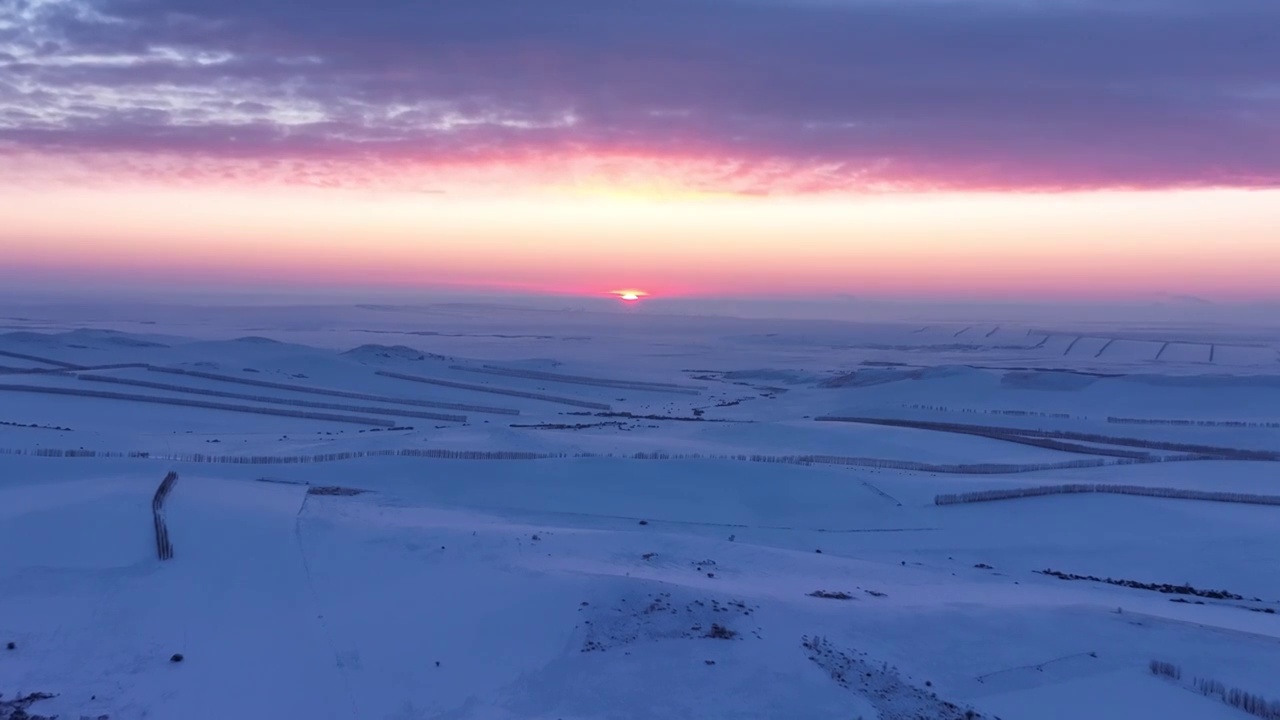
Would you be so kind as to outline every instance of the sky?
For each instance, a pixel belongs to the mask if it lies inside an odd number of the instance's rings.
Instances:
[[[1280,300],[1280,2],[1266,0],[381,0],[0,0],[0,283],[12,287],[447,289],[592,296],[630,288],[658,297],[840,296],[1021,301],[1191,297],[1217,302]]]

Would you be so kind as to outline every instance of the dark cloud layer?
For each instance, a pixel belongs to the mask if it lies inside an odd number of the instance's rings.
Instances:
[[[927,186],[1050,188],[1205,186],[1272,186],[1280,184],[1280,3],[1273,0],[524,0],[377,0],[60,0],[51,4],[17,0],[0,13],[0,143],[40,153],[111,152],[268,160],[500,161],[509,158],[611,153],[809,170],[820,167],[824,184],[899,183]]]

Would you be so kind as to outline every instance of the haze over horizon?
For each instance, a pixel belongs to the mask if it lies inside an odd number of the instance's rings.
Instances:
[[[477,1],[369,8],[339,1],[19,0],[0,9],[0,284],[52,293],[91,289],[232,292],[452,291],[595,297],[631,287],[661,298],[831,298],[842,295],[902,301],[1143,302],[1180,295],[1226,304],[1276,301],[1280,266],[1280,5],[1262,0],[835,1],[655,0],[639,3]]]

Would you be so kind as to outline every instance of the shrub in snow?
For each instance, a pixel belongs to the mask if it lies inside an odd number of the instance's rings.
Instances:
[[[730,640],[735,638],[738,634],[737,632],[729,629],[719,624],[712,624],[710,629],[705,636],[708,638]]]
[[[51,699],[56,696],[49,693],[36,692],[25,695],[20,695],[12,699],[6,700],[0,697],[0,720],[56,720],[56,716],[52,717],[41,715],[34,715],[27,712],[31,705],[41,701]]]
[[[802,645],[810,660],[826,671],[837,684],[864,697],[876,707],[881,720],[972,720],[983,717],[975,711],[944,700],[931,691],[911,684],[886,663],[875,664],[862,652],[838,648],[823,637],[802,637]]]
[[[811,597],[827,599],[848,600],[853,599],[853,596],[848,593],[840,591],[834,592],[822,590],[816,590],[807,595]]]
[[[358,489],[348,488],[337,486],[313,486],[308,489],[308,494],[313,495],[338,496],[353,496],[362,494],[368,491]]]
[[[1068,573],[1051,569],[1046,569],[1034,572],[1064,580],[1079,580],[1097,582],[1135,589],[1146,590],[1169,594],[1196,596],[1219,600],[1247,600],[1244,596],[1224,590],[1211,590],[1199,589],[1189,584],[1176,585],[1168,583],[1148,583],[1126,579],[1102,578],[1097,576]],[[1262,602],[1261,598],[1254,597],[1248,599],[1254,602]]]

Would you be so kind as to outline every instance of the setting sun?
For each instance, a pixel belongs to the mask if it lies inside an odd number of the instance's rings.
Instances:
[[[618,296],[621,300],[629,302],[635,302],[648,295],[648,293],[640,290],[629,289],[627,290],[616,290],[611,292],[611,294]]]

